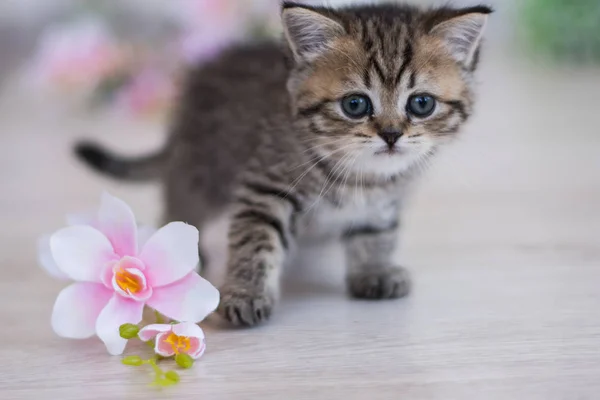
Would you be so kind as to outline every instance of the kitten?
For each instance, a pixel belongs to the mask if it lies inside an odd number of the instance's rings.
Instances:
[[[234,325],[253,325],[269,319],[279,293],[280,274],[290,252],[305,240],[332,237],[342,238],[347,256],[347,288],[352,296],[365,299],[389,299],[405,296],[410,288],[407,272],[390,258],[397,245],[399,213],[409,186],[421,164],[457,133],[473,109],[473,74],[477,66],[481,38],[490,9],[483,6],[463,9],[443,8],[425,10],[405,5],[375,5],[334,9],[283,2],[282,18],[287,46],[271,43],[231,48],[219,58],[192,71],[175,116],[168,146],[157,154],[137,159],[121,159],[92,144],[79,144],[77,154],[91,166],[108,175],[130,180],[161,179],[165,187],[166,220],[185,220],[201,229],[220,214],[229,216],[227,273],[218,312]]]

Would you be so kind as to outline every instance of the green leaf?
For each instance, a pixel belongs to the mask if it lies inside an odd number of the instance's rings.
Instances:
[[[127,323],[128,324],[124,324],[119,327],[119,332],[121,337],[128,340],[137,337],[138,333],[140,329],[138,326],[133,324]]]
[[[178,373],[175,371],[174,371],[170,370],[172,371],[167,371],[165,374],[166,379],[167,379],[175,383],[177,383],[180,381],[180,377]]]
[[[190,355],[181,353],[176,355],[175,360],[178,365],[183,368],[188,369],[192,367],[194,363],[194,360]]]
[[[137,356],[127,356],[122,359],[122,363],[125,365],[134,366],[139,366],[143,365],[144,362],[141,357]]]

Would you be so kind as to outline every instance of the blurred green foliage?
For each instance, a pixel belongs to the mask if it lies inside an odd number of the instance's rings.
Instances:
[[[584,62],[600,62],[600,0],[518,0],[517,4],[521,4],[519,13],[521,17],[522,33],[529,51],[538,54],[547,55],[560,60]]]

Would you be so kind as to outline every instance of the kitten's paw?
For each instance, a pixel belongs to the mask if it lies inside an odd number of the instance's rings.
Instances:
[[[274,297],[265,291],[260,291],[254,288],[250,289],[239,286],[233,286],[225,285],[221,290],[221,300],[217,312],[228,322],[235,326],[241,326],[250,327],[264,322],[270,318],[275,302]]]
[[[406,296],[410,291],[411,281],[408,273],[403,267],[391,267],[383,268],[375,266],[371,268],[365,267],[362,271],[352,274],[347,277],[347,281],[348,289],[351,295],[356,298],[376,300],[381,299],[393,299]]]

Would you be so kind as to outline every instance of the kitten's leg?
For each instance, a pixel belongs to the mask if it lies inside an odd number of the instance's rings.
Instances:
[[[290,225],[293,210],[285,200],[273,197],[269,198],[258,198],[254,196],[249,199],[245,196],[239,199],[230,223],[227,273],[224,284],[221,288],[221,302],[218,310],[219,314],[234,325],[251,326],[266,320],[270,317],[279,293],[280,276],[287,252],[293,241]]]
[[[397,223],[387,229],[377,229],[373,228],[359,229],[348,232],[345,237],[345,244],[347,260],[347,283],[348,291],[353,297],[367,299],[389,299],[402,297],[408,294],[410,287],[410,282],[408,274],[405,269],[393,263],[392,257],[397,245],[398,231]]]

